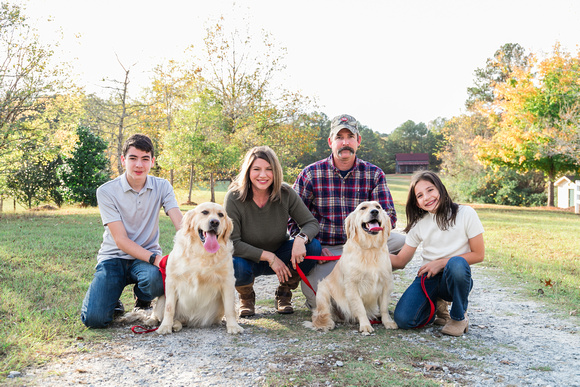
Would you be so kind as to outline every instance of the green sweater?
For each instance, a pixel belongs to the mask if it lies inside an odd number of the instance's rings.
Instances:
[[[227,214],[233,221],[234,227],[231,237],[234,245],[234,256],[252,260],[259,263],[262,251],[275,252],[283,243],[289,239],[288,230],[288,221],[291,217],[299,226],[302,232],[308,236],[309,240],[313,240],[319,232],[319,224],[294,190],[288,184],[282,184],[280,200],[267,202],[265,206],[260,209],[252,199],[241,202],[238,194],[231,191],[227,192],[224,203]]]

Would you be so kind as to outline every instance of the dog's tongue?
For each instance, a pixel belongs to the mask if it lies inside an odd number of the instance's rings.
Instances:
[[[369,231],[374,232],[382,231],[383,229],[383,228],[379,226],[378,222],[369,222],[367,225]]]
[[[205,241],[204,243],[204,247],[206,251],[210,253],[214,253],[218,251],[220,247],[217,241],[216,234],[212,232],[204,232]]]

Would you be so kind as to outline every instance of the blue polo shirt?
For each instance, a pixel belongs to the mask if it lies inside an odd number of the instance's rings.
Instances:
[[[105,228],[102,244],[97,256],[98,262],[109,259],[119,258],[132,260],[136,259],[118,248],[107,226],[110,222],[122,221],[129,238],[149,251],[161,254],[161,248],[159,244],[159,223],[160,209],[163,208],[166,214],[169,210],[178,206],[172,186],[167,180],[149,175],[143,188],[138,192],[132,189],[128,182],[125,174],[124,174],[104,184],[97,189],[97,200],[103,224]]]

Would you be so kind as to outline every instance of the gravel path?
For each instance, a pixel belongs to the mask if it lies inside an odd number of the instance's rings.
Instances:
[[[453,353],[459,357],[461,364],[422,364],[423,372],[428,373],[435,368],[439,373],[437,380],[444,380],[446,385],[492,386],[580,386],[580,339],[579,318],[575,316],[557,317],[537,302],[524,298],[514,284],[508,286],[501,283],[497,271],[475,265],[473,269],[475,285],[470,297],[470,331],[458,339],[439,334],[440,327],[431,327],[418,331],[399,331],[403,339],[415,342],[422,341],[427,345]],[[307,346],[315,344],[286,337],[264,337],[266,329],[241,320],[246,332],[236,336],[225,334],[225,326],[203,329],[185,329],[177,334],[161,337],[154,333],[138,335],[132,334],[128,327],[113,328],[113,339],[103,344],[78,344],[79,350],[41,368],[27,370],[17,377],[22,383],[46,386],[65,386],[83,384],[94,386],[190,386],[261,386],[267,373],[283,366],[272,362],[276,355],[284,352],[288,346]],[[255,286],[258,299],[272,298],[276,285],[275,277],[260,277]],[[408,284],[416,271],[420,260],[416,257],[405,270],[395,274],[395,282]],[[271,306],[261,306],[257,311],[267,317],[275,312]],[[434,336],[439,340],[427,340],[424,335]],[[303,365],[312,360],[305,356]],[[395,302],[401,293],[394,293]],[[319,381],[319,385],[325,385],[325,381]]]

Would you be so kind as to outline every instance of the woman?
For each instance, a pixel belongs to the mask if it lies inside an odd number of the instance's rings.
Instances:
[[[441,333],[453,336],[460,336],[468,331],[469,321],[467,315],[468,297],[473,285],[470,266],[483,261],[485,252],[483,234],[484,230],[477,214],[471,207],[460,205],[452,201],[444,185],[435,173],[428,171],[420,171],[413,176],[410,187],[406,206],[407,226],[404,230],[407,234],[405,243],[401,251],[396,255],[391,255],[392,269],[403,269],[412,258],[419,244],[423,243],[423,264],[420,268],[414,281],[401,297],[395,309],[394,320],[400,328],[407,329],[420,327],[429,322],[430,304],[426,299],[422,287],[422,279],[430,299],[437,304],[437,313],[433,323],[444,326]],[[452,302],[451,312],[447,311],[447,302]]]
[[[255,315],[255,296],[253,285],[255,277],[262,275],[276,275],[280,283],[276,292],[277,312],[283,314],[294,313],[291,301],[292,290],[297,288],[300,278],[295,270],[297,264],[304,273],[308,273],[315,266],[316,260],[303,260],[306,255],[321,256],[321,245],[314,237],[318,234],[319,224],[293,189],[282,181],[283,177],[282,168],[274,151],[266,145],[254,148],[247,152],[239,174],[232,183],[224,200],[227,213],[234,223],[234,229],[231,237],[234,245],[234,268],[236,280],[236,288],[240,296],[240,318]],[[289,239],[287,230],[289,217],[293,219],[300,227],[300,231],[293,239]]]

